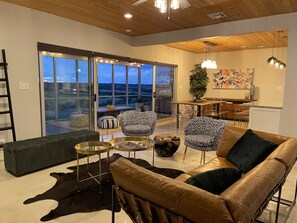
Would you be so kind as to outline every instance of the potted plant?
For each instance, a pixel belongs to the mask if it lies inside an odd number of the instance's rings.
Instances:
[[[201,100],[201,99],[204,95],[207,89],[207,85],[209,81],[206,68],[202,68],[201,65],[202,64],[196,64],[193,70],[191,70],[190,81],[190,93],[192,93],[194,97],[194,101]]]

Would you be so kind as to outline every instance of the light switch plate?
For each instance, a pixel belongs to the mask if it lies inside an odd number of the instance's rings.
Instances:
[[[30,89],[29,83],[27,82],[19,82],[19,89],[22,90],[26,90]]]

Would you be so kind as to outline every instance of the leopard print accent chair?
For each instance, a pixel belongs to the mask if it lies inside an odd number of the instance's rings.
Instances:
[[[184,143],[186,147],[185,146],[184,159],[185,159],[187,148],[188,147],[201,151],[201,163],[205,164],[205,151],[213,151],[217,150],[218,146],[224,130],[225,126],[227,126],[227,122],[224,120],[219,120],[207,117],[195,117],[189,121],[185,127],[185,139]]]
[[[147,111],[143,112],[137,111],[131,110],[133,111],[127,111],[117,116],[118,120],[119,120],[119,124],[121,127],[122,131],[125,136],[149,136],[153,134],[155,127],[157,118],[157,114],[155,112],[151,111]]]

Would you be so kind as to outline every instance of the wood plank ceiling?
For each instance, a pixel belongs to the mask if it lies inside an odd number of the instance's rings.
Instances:
[[[297,0],[187,0],[192,5],[185,9],[171,10],[170,19],[164,19],[163,14],[159,13],[157,8],[154,7],[154,0],[148,0],[137,6],[130,6],[137,0],[39,0],[0,0],[19,5],[59,16],[98,27],[131,36],[137,36],[183,29],[203,26],[227,22],[268,16],[293,12],[297,12]],[[237,36],[215,37],[208,41],[215,41],[219,45],[213,48],[214,51],[221,51],[238,50],[254,48],[258,48],[259,46],[272,47],[273,38],[274,32],[260,32],[262,33],[248,34]],[[203,39],[181,43],[166,44],[169,46],[196,53],[202,53],[204,48]],[[222,12],[227,16],[220,19],[212,19],[207,16],[208,14]],[[282,37],[280,41],[275,41],[281,46],[287,46],[287,39]],[[124,18],[124,13],[131,13],[134,17],[129,20]],[[288,31],[285,31],[286,36]]]

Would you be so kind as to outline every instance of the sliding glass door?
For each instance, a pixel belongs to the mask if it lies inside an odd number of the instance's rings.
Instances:
[[[103,109],[107,107],[107,105],[114,105],[115,107],[124,106],[132,107],[142,111],[149,111],[154,110],[161,117],[166,117],[170,116],[171,112],[170,106],[168,102],[170,102],[174,94],[174,75],[175,67],[170,65],[136,64],[135,63],[121,62],[104,58],[97,58],[96,61],[100,61],[97,64],[98,88],[98,102],[99,108]]]
[[[93,92],[92,83],[91,60],[87,57],[81,57],[59,53],[52,53],[44,51],[40,53],[40,79],[43,116],[43,135],[48,135],[55,134],[83,129],[94,129],[93,114]]]
[[[167,101],[170,101],[173,95],[174,73],[175,65],[160,65],[159,63],[137,60],[131,62],[131,58],[116,56],[77,49],[42,43],[38,43],[39,61],[40,97],[41,111],[42,135],[48,135],[85,129],[96,130],[98,116],[108,113],[112,107],[121,107],[112,111],[115,112],[133,109],[144,111],[155,111],[161,114],[169,114],[168,110]]]
[[[153,110],[153,69],[153,65],[149,64],[143,64],[140,69],[141,73],[140,71],[140,96],[142,100],[144,103],[144,110]]]
[[[98,58],[94,61],[99,61],[96,66],[97,66],[98,92],[98,104],[99,108],[105,108],[109,105],[113,105],[116,107],[130,107],[135,108],[137,103],[141,101],[142,105],[142,110],[152,110],[152,97],[153,69],[153,65],[145,64],[139,64],[123,62],[116,62],[112,60],[108,60],[104,58]]]
[[[174,67],[172,66],[156,66],[155,79],[155,110],[159,117],[166,117],[171,115],[171,107],[169,103],[172,99],[174,94]]]

